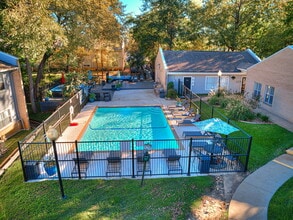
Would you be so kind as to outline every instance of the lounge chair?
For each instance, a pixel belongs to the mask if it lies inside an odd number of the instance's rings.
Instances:
[[[164,148],[163,153],[166,157],[167,164],[168,168],[168,174],[169,176],[171,172],[173,173],[175,173],[173,172],[182,174],[182,167],[180,163],[180,161],[181,155],[179,155],[177,154],[175,149],[165,149]]]
[[[201,131],[183,131],[182,136],[185,137],[201,137],[205,135],[205,133]]]
[[[83,157],[79,158],[73,158],[73,160],[75,163],[73,170],[71,172],[71,176],[74,177],[80,177],[81,179],[82,175],[85,179],[87,176],[87,170],[89,166],[89,163],[87,159]]]
[[[144,174],[149,173],[149,175],[152,175],[151,166],[151,160],[149,160],[145,162],[143,158],[144,158],[144,154],[145,153],[141,152],[137,154],[137,175],[142,174],[144,173],[142,172],[146,173]],[[144,164],[145,166],[145,171],[144,168]]]
[[[106,175],[108,178],[109,174],[113,174],[110,176],[115,176],[115,174],[118,174],[121,178],[121,152],[119,151],[110,151],[109,156],[107,158],[107,162],[108,162],[107,166]]]
[[[193,118],[185,119],[184,118],[181,122],[180,120],[177,125],[180,126],[193,125],[194,122],[200,121],[201,114],[200,116],[200,114],[196,114]]]
[[[120,144],[120,150],[123,152],[127,152],[131,150],[131,142],[127,141],[121,141]]]
[[[192,109],[188,110],[187,112],[187,110],[183,111],[173,111],[172,114],[174,117],[177,116],[192,116],[193,113],[194,115],[194,110]]]

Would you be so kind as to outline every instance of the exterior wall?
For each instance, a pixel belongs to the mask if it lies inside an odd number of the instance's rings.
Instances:
[[[26,103],[22,78],[22,75],[20,71],[19,70],[15,70],[12,74],[12,80],[14,83],[15,97],[16,107],[17,105],[16,109],[18,110],[19,117],[22,121],[23,130],[24,129],[30,129],[30,125],[27,108]]]
[[[167,87],[167,83],[171,81],[167,81],[167,68],[163,59],[162,52],[162,50],[160,49],[157,55],[155,63],[155,82],[156,82],[160,83],[163,87],[166,92]]]
[[[260,107],[289,121],[293,123],[293,116],[292,114],[293,104],[293,48],[292,46],[284,49],[280,51],[256,65],[248,69],[246,85],[246,91],[251,98],[254,90],[254,83],[256,82],[262,84],[261,93],[261,107]],[[266,85],[274,87],[274,95],[272,105],[269,105],[263,102],[264,101],[265,89]]]
[[[213,76],[218,77],[217,75],[213,74],[199,74],[201,75],[194,73],[184,73],[182,74],[170,75],[169,74],[167,83],[170,82],[174,82],[175,88],[177,91],[178,89],[178,84],[179,80],[183,85],[184,81],[184,77],[191,77],[191,89],[194,93],[199,94],[207,94],[211,91],[206,89],[206,76]],[[231,92],[235,93],[239,93],[241,90],[242,76],[236,76],[234,80],[232,80],[231,76],[233,75],[229,74],[227,75],[223,74],[222,77],[226,77],[227,81],[228,89]],[[215,85],[215,90],[217,90],[217,85]]]
[[[18,67],[12,67],[0,71],[3,76],[5,84],[5,89],[0,91],[0,112],[9,111],[11,118],[11,122],[3,127],[0,128],[0,136],[5,135],[8,137],[22,129],[30,129],[30,125],[29,120],[24,92],[21,74]]]

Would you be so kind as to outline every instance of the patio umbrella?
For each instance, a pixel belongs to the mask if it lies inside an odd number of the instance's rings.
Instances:
[[[204,121],[194,122],[193,124],[202,130],[227,135],[236,131],[238,131],[240,130],[236,128],[221,120],[222,119],[214,118],[210,118],[212,119],[202,120]]]

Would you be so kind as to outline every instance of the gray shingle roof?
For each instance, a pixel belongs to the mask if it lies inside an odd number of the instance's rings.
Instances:
[[[170,72],[217,72],[220,70],[223,72],[240,72],[239,68],[240,69],[246,69],[251,66],[259,62],[256,56],[255,56],[248,50],[240,52],[232,52],[210,51],[175,51],[165,50],[163,52],[165,61],[169,71]]]

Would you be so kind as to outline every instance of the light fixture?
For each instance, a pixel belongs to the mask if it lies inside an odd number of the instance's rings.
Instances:
[[[56,164],[57,171],[59,183],[61,194],[61,195],[63,199],[66,198],[65,193],[64,195],[64,190],[62,180],[60,169],[58,158],[56,143],[56,141],[59,135],[57,130],[53,127],[51,125],[46,133],[46,135],[52,142],[54,153],[55,160]]]

